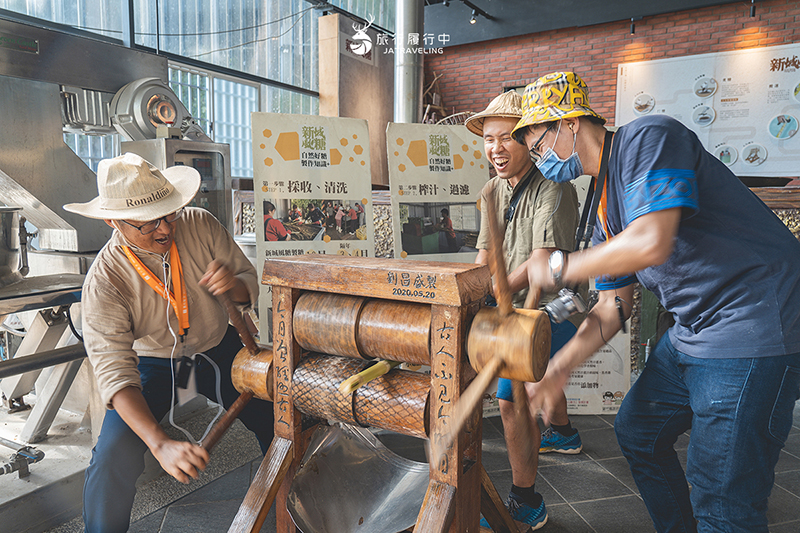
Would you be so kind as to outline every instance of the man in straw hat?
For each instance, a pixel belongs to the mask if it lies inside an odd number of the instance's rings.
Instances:
[[[86,474],[84,492],[84,521],[87,532],[122,532],[128,529],[136,482],[144,467],[144,453],[149,449],[165,470],[184,484],[208,463],[209,454],[197,444],[170,439],[159,424],[175,402],[175,390],[195,390],[228,408],[238,396],[230,377],[232,359],[242,346],[235,329],[229,326],[226,309],[214,296],[225,292],[234,303],[247,307],[258,299],[257,273],[223,226],[206,210],[187,207],[199,189],[200,173],[186,165],[159,170],[137,155],[127,154],[99,162],[97,176],[99,196],[86,204],[66,204],[63,209],[92,218],[101,219],[116,230],[94,260],[83,285],[82,302],[84,344],[96,377],[100,395],[108,409]],[[273,437],[273,408],[269,402],[252,399],[239,417],[250,430],[254,431],[264,451]]]
[[[600,297],[573,339],[553,357],[542,381],[534,385],[533,404],[551,414],[571,371],[613,336],[630,313],[635,280],[654,293],[676,323],[650,353],[645,369],[626,396],[615,421],[616,435],[657,531],[728,531],[767,532],[766,504],[774,481],[774,468],[792,424],[793,410],[800,388],[800,244],[774,214],[720,161],[705,150],[695,134],[677,121],[664,115],[644,116],[620,127],[615,133],[605,131],[603,118],[590,108],[587,85],[573,72],[555,72],[539,79],[524,90],[523,115],[515,129],[546,178],[564,183],[585,172],[597,177],[597,215],[591,248],[549,261],[538,259],[527,264],[530,287],[552,288],[596,276]],[[691,428],[685,475],[673,446],[678,437]]]
[[[547,257],[556,250],[574,250],[576,227],[579,221],[577,194],[572,184],[558,184],[545,180],[533,164],[525,146],[511,138],[511,133],[522,115],[521,107],[522,97],[514,90],[496,97],[485,110],[469,118],[465,124],[471,132],[483,138],[486,155],[498,174],[484,186],[481,195],[481,226],[477,244],[479,252],[475,262],[487,265],[490,243],[487,203],[494,201],[498,227],[504,230],[503,246],[510,289],[514,294],[512,304],[521,308],[526,302],[528,287],[525,263],[535,257]],[[544,435],[540,435],[536,421],[532,420],[532,434],[524,434],[515,417],[510,381],[500,378],[497,393],[512,472],[512,486],[507,502],[512,517],[537,529],[547,522],[547,512],[543,499],[535,489],[539,453],[554,451],[571,454],[578,454],[582,447],[580,436],[569,422],[564,394],[559,399],[559,407]],[[552,323],[552,346],[554,351],[559,348],[575,333],[579,318],[573,317],[574,324],[568,321],[561,324]],[[529,300],[533,308],[549,303],[555,295],[550,293],[541,294],[537,291]],[[482,518],[481,526],[490,527]]]

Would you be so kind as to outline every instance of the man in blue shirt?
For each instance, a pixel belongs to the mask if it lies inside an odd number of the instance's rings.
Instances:
[[[571,341],[553,357],[543,380],[534,385],[533,404],[549,414],[571,371],[619,331],[622,319],[630,314],[634,281],[642,282],[675,318],[675,324],[650,355],[644,371],[625,398],[615,422],[617,438],[658,531],[709,531],[767,532],[766,503],[774,481],[774,467],[792,424],[792,414],[800,389],[800,244],[774,214],[701,144],[695,134],[675,120],[662,115],[643,117],[621,127],[612,137],[603,126],[604,120],[588,106],[588,87],[574,72],[558,72],[543,77],[526,88],[522,116],[513,134],[524,139],[537,166],[549,180],[568,181],[586,173],[597,177],[606,158],[608,171],[599,206],[591,249],[527,263],[530,288],[572,284],[597,275],[600,299]],[[679,435],[692,428],[685,475],[673,447]]]

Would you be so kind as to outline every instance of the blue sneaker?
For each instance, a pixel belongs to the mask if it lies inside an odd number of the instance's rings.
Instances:
[[[541,435],[541,441],[539,453],[557,452],[564,454],[578,454],[582,449],[582,444],[581,439],[577,431],[571,436],[567,437],[554,430],[549,426]]]
[[[536,530],[542,527],[546,524],[548,517],[546,508],[543,498],[539,507],[535,509],[510,494],[506,502],[506,506],[514,520],[531,526],[531,530]],[[490,526],[485,518],[481,517],[480,526],[489,530]]]

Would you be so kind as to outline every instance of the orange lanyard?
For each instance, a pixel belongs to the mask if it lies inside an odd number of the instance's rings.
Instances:
[[[607,200],[608,180],[604,184],[603,191],[601,196],[599,209],[598,213],[598,217],[604,229],[606,236],[606,241],[610,240],[609,229],[607,215]]]
[[[189,328],[188,303],[187,293],[180,260],[174,239],[170,249],[170,266],[172,273],[175,292],[169,291],[166,287],[141,261],[131,250],[128,246],[123,245],[122,247],[128,259],[145,282],[158,294],[169,301],[175,312],[179,322],[179,333],[182,340]],[[180,308],[178,304],[179,299],[181,303]]]

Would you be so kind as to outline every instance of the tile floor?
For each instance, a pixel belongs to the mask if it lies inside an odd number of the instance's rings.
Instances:
[[[551,533],[561,532],[576,533],[646,533],[654,530],[644,504],[639,496],[625,460],[621,455],[613,430],[614,416],[574,416],[571,423],[580,430],[584,446],[582,454],[574,455],[546,454],[541,456],[537,490],[543,494],[549,513],[549,521],[541,531]],[[258,458],[135,521],[129,530],[133,533],[183,533],[226,532],[260,463]],[[800,402],[795,409],[794,424],[776,469],[776,482],[770,498],[768,515],[771,533],[800,533]],[[500,417],[488,419],[484,426],[483,462],[501,496],[505,498],[511,484],[511,475],[505,449]],[[416,460],[424,460],[424,453],[419,440],[383,432],[381,439],[397,453]],[[685,465],[689,436],[679,438],[676,448]],[[275,532],[274,506],[261,532]]]

